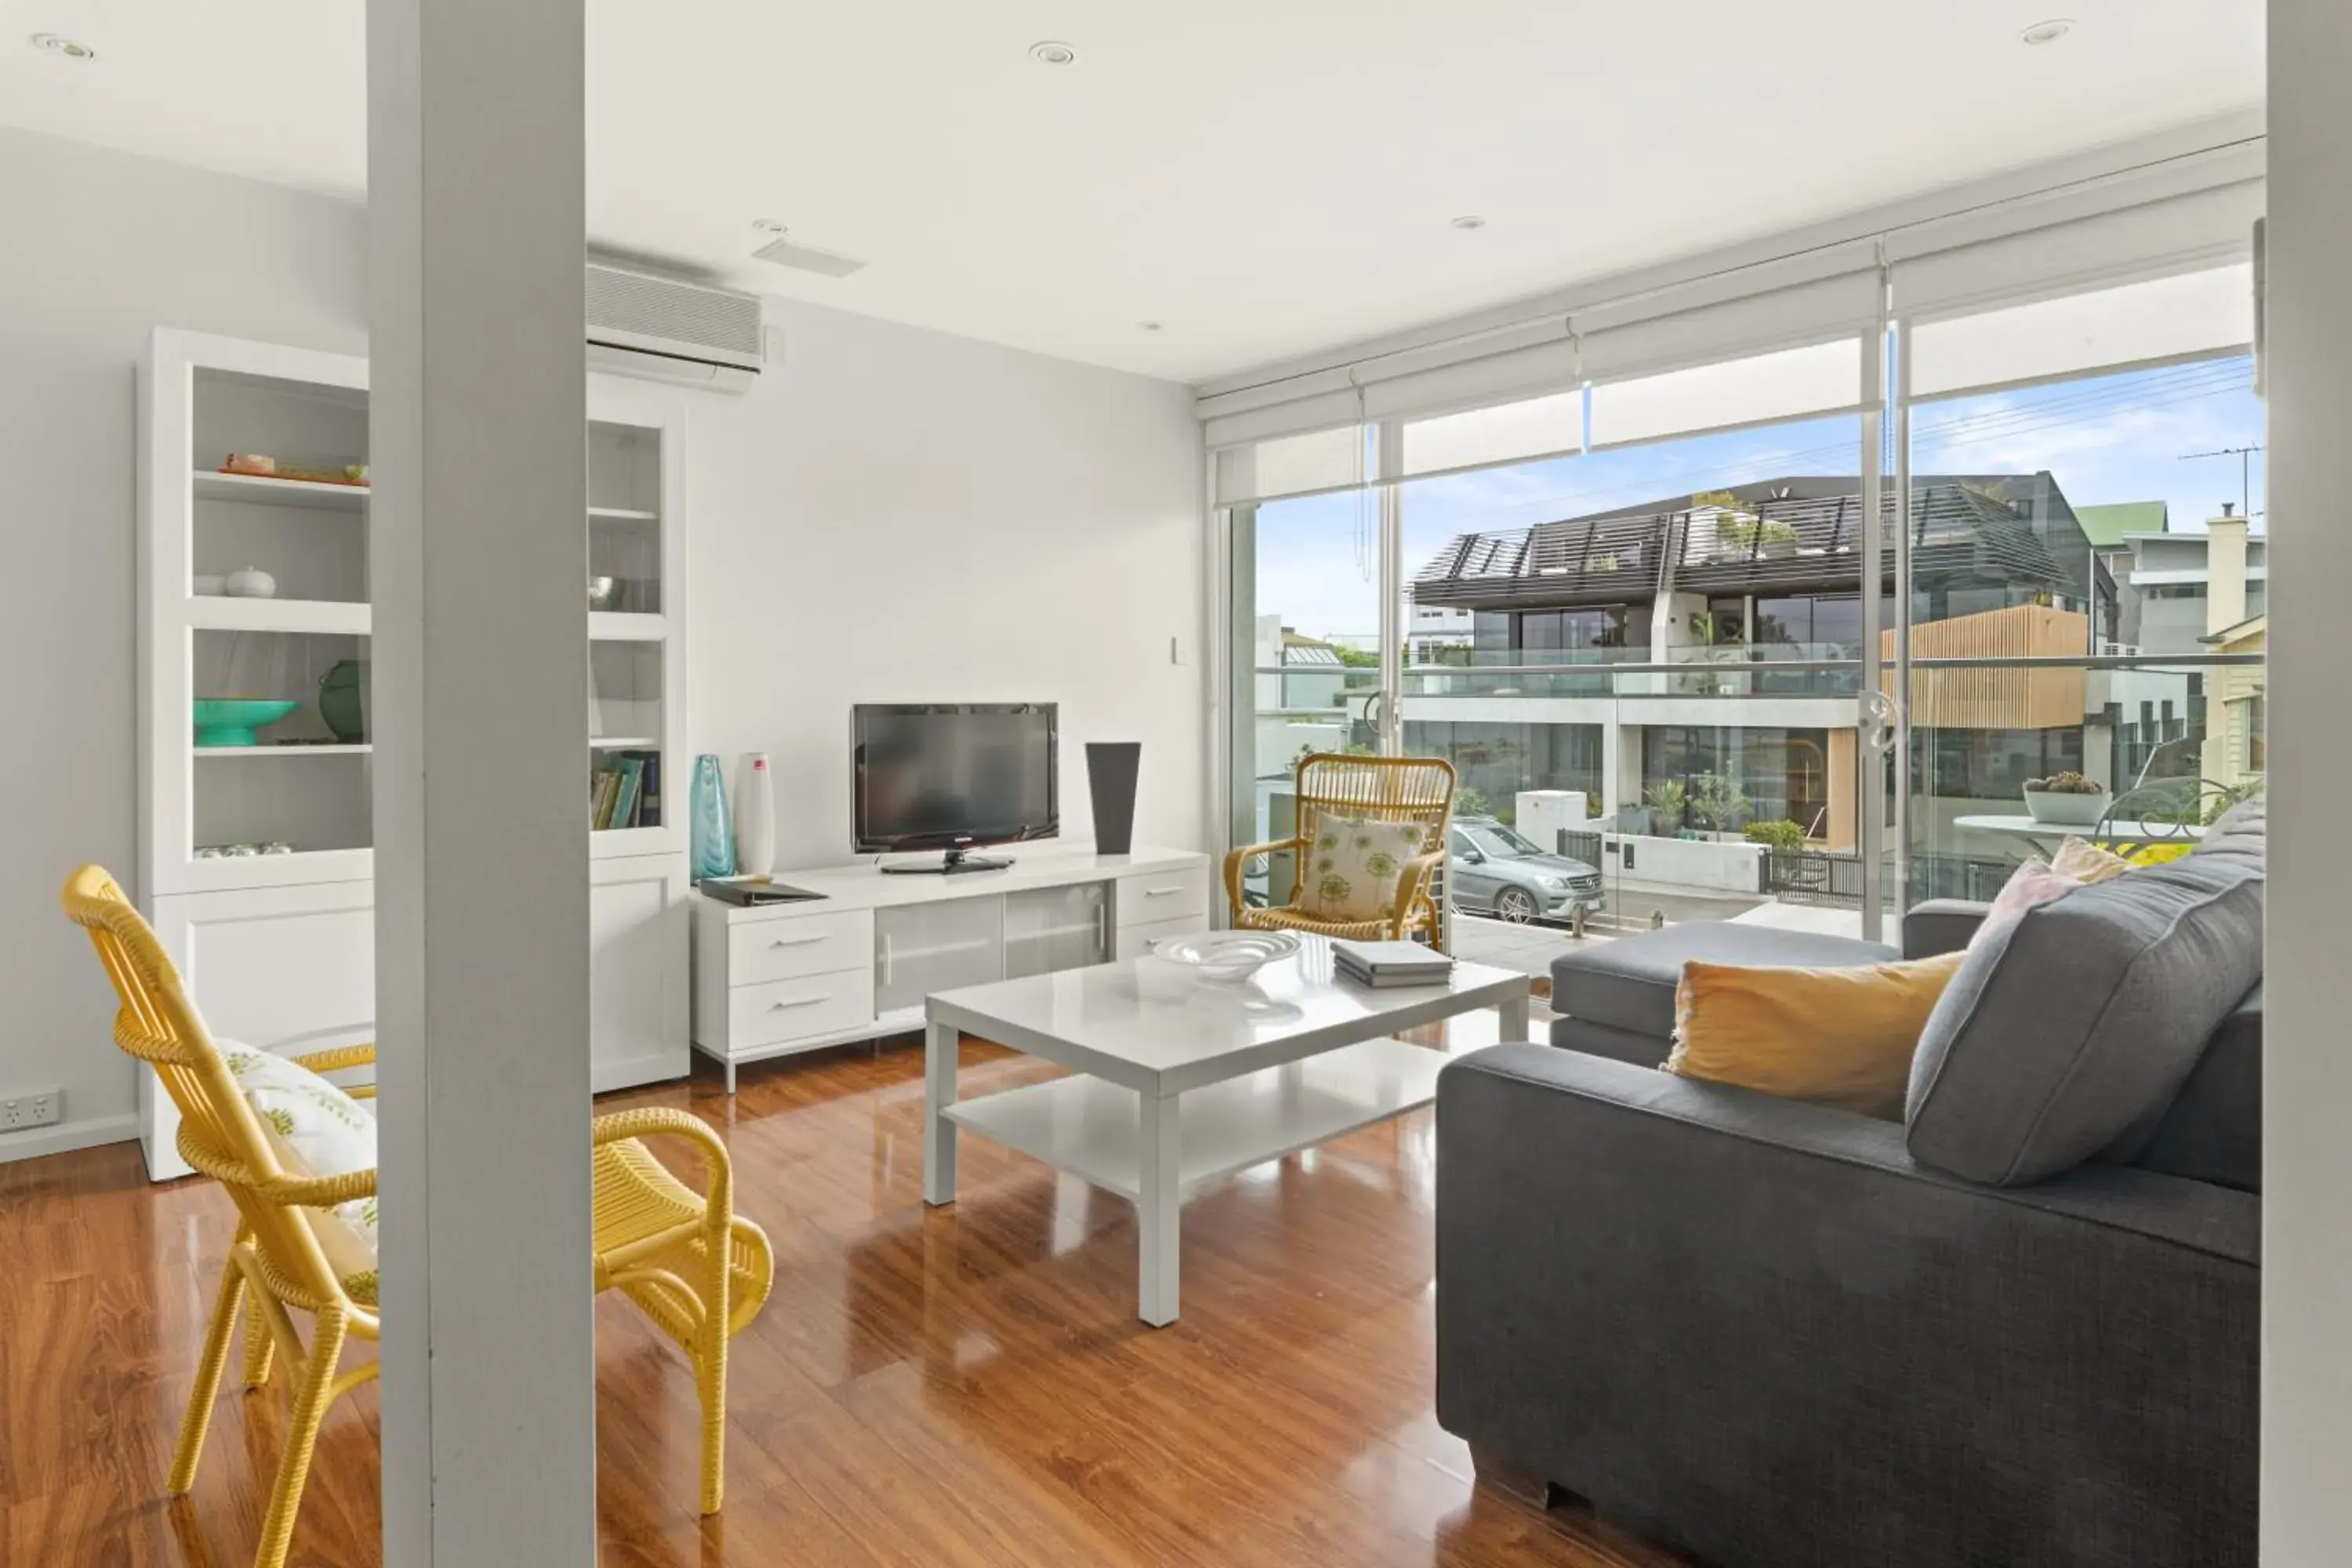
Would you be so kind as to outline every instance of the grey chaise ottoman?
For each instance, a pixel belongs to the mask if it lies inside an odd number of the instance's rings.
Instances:
[[[1736,965],[1834,967],[1884,963],[1905,956],[1893,946],[1839,936],[1727,921],[1696,921],[1611,940],[1588,942],[1553,960],[1551,1007],[1561,1016],[1551,1026],[1552,1045],[1645,1067],[1655,1067],[1666,1058],[1675,1026],[1675,994],[1685,962]]]

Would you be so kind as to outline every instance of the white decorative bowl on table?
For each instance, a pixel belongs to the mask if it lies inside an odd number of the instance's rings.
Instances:
[[[1224,984],[1244,983],[1267,964],[1299,952],[1304,945],[1294,932],[1231,931],[1192,934],[1160,939],[1148,950],[1152,958],[1189,970],[1202,979]]]

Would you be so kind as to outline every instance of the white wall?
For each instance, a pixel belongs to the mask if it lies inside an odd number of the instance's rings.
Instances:
[[[1083,743],[1091,739],[1142,742],[1136,841],[1192,848],[1203,843],[1200,439],[1188,393],[1179,386],[815,308],[789,305],[771,316],[786,332],[785,362],[749,397],[695,394],[689,418],[693,525],[688,549],[690,748],[722,754],[732,790],[737,752],[767,750],[777,782],[781,866],[837,863],[851,858],[849,711],[856,701],[1037,700],[1060,703],[1064,837],[1091,834]],[[1171,663],[1170,639],[1181,639],[1186,664]]]
[[[812,307],[784,306],[786,361],[748,398],[690,393],[694,530],[688,548],[689,727],[693,749],[734,752],[769,750],[778,776],[782,864],[843,861],[849,854],[847,715],[857,700],[1052,700],[1062,704],[1064,834],[1091,833],[1082,742],[1091,739],[1143,742],[1137,839],[1187,847],[1203,843],[1200,452],[1189,393],[1179,386]],[[84,938],[58,914],[55,894],[70,868],[95,858],[131,884],[135,874],[133,365],[156,323],[347,352],[365,352],[364,217],[350,205],[8,130],[0,132],[0,462],[12,479],[0,509],[0,642],[14,750],[0,781],[0,1089],[64,1086],[68,1124],[0,1139],[0,1159],[131,1135],[134,1071],[108,1040],[111,997]]]
[[[102,862],[136,892],[133,595],[135,363],[153,325],[170,324],[353,353],[364,346],[363,216],[355,206],[3,128],[0,134],[0,470],[10,476],[0,507],[0,668],[6,671],[9,755],[0,775],[0,1089],[62,1085],[68,1121],[57,1130],[0,1135],[0,1159],[132,1135],[134,1069],[110,1042],[111,995],[86,938],[60,915],[56,896],[68,870],[87,859]]]
[[[2352,302],[2344,258],[2352,253],[2352,100],[2342,88],[2352,61],[2352,15],[2339,0],[2274,0],[2270,8],[2270,207],[2268,226],[2271,535],[2279,552],[2267,675],[2273,715],[2268,763],[2273,826],[2287,851],[2271,859],[2266,908],[2262,1561],[2271,1568],[2309,1568],[2343,1562],[2352,1508],[2344,1476],[2352,1448],[2352,1354],[2344,1331],[2352,1306],[2352,1158],[2344,1115],[2352,1100],[2352,1056],[2345,1049],[2345,889],[2352,883],[2352,839],[2343,831],[2343,783],[2352,775],[2352,731],[2342,722],[2344,652],[2339,607],[2352,575],[2352,533],[2340,521],[2352,484]]]

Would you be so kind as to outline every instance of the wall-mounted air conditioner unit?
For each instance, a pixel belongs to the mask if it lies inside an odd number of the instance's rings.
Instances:
[[[762,305],[756,297],[598,264],[586,267],[586,334],[589,368],[737,393],[755,386],[762,365]]]

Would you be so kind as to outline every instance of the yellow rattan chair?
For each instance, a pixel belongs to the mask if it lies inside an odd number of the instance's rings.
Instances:
[[[326,1178],[294,1177],[281,1167],[159,940],[103,868],[88,865],[69,878],[61,898],[69,918],[88,930],[121,1001],[113,1038],[127,1053],[154,1067],[182,1115],[178,1146],[190,1165],[218,1181],[236,1203],[241,1220],[205,1335],[196,1381],[182,1425],[167,1488],[175,1496],[191,1489],[241,1303],[251,1294],[246,1369],[250,1386],[268,1380],[272,1346],[285,1357],[295,1389],[291,1425],[256,1554],[257,1568],[280,1568],[286,1556],[320,1424],[332,1402],[378,1373],[373,1361],[343,1371],[339,1364],[346,1340],[380,1338],[374,1277],[338,1278],[300,1212],[375,1194],[375,1171]],[[695,1369],[703,1410],[701,1510],[715,1513],[722,1502],[727,1342],[761,1310],[772,1283],[772,1250],[759,1226],[732,1214],[731,1167],[725,1146],[707,1124],[679,1109],[650,1108],[598,1117],[591,1124],[595,1289],[620,1289],[683,1349]],[[672,1136],[694,1146],[707,1189],[699,1194],[675,1178],[638,1140]],[[320,1072],[373,1062],[373,1046],[352,1046],[292,1059]],[[305,1347],[289,1311],[311,1317],[310,1342]]]
[[[1446,853],[1456,772],[1442,759],[1318,753],[1301,757],[1296,767],[1296,830],[1292,837],[1233,850],[1225,859],[1223,874],[1234,929],[1301,931],[1350,940],[1400,940],[1421,933],[1441,947],[1446,937],[1433,889]],[[1286,852],[1297,854],[1315,837],[1319,819],[1326,814],[1422,826],[1423,851],[1402,867],[1393,918],[1349,922],[1326,920],[1297,906],[1305,877],[1296,876],[1290,901],[1281,906],[1256,909],[1244,902],[1243,878],[1249,859]]]

